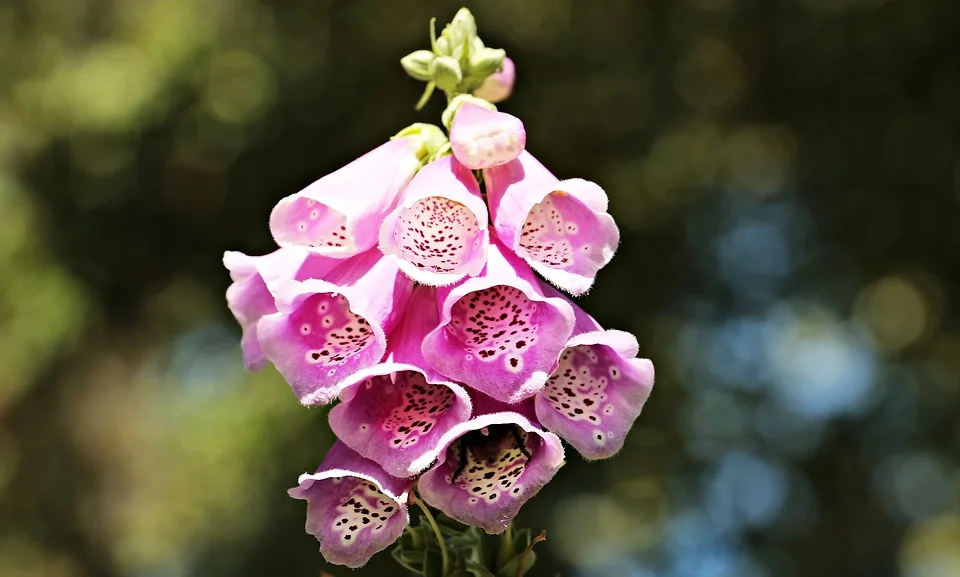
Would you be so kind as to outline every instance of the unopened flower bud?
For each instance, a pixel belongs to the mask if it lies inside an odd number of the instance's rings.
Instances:
[[[453,120],[450,132],[450,144],[454,155],[461,164],[473,170],[485,169],[507,163],[513,160],[524,150],[526,142],[526,134],[522,121],[516,117],[502,112],[497,112],[465,101],[459,108]]]
[[[469,9],[465,8],[460,8],[450,23],[450,27],[456,30],[463,37],[471,40],[477,36],[477,28],[475,19]]]
[[[432,80],[432,76],[430,72],[430,66],[436,56],[432,51],[426,50],[418,50],[409,54],[401,59],[401,64],[405,71],[412,77],[421,81],[428,81]]]
[[[515,69],[513,61],[509,57],[505,57],[499,70],[493,74],[487,77],[483,84],[473,94],[478,97],[494,103],[502,101],[509,97],[512,91],[515,79]]]
[[[448,37],[442,35],[436,39],[435,44],[435,52],[439,55],[450,56],[452,49],[451,43]]]
[[[445,91],[450,92],[454,91],[463,79],[463,77],[459,62],[454,58],[447,56],[439,56],[433,60],[431,65],[432,71],[431,75],[433,80],[439,88]]]

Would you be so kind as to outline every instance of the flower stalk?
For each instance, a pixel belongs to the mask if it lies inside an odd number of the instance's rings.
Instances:
[[[442,577],[449,577],[450,573],[450,562],[445,537],[441,532],[437,523],[429,507],[425,505],[423,501],[412,494],[411,498],[417,504],[433,531],[437,540],[442,558]]]

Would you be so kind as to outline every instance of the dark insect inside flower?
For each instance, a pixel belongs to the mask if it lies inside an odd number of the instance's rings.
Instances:
[[[513,424],[496,424],[468,432],[457,441],[458,466],[451,478],[451,485],[455,483],[460,476],[472,461],[474,468],[485,468],[493,466],[511,452],[518,451],[528,460],[532,458],[526,447],[525,441],[526,435]]]

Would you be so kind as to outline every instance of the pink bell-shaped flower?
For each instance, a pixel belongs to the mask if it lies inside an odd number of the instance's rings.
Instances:
[[[542,430],[535,421],[529,401],[520,404],[506,405],[480,395],[475,395],[475,417],[455,427],[444,436],[437,464],[420,477],[417,487],[424,501],[463,523],[481,528],[489,534],[497,534],[505,530],[525,502],[531,498],[553,477],[564,461],[564,451],[559,438],[555,434]]]
[[[264,353],[290,385],[301,402],[308,405],[329,403],[337,397],[340,383],[359,371],[380,363],[386,348],[386,335],[397,325],[412,290],[412,282],[400,272],[395,262],[376,251],[370,251],[359,256],[343,261],[341,265],[323,275],[323,279],[289,280],[279,285],[274,291],[278,312],[263,317],[258,322],[257,335]]]
[[[453,118],[450,133],[450,145],[454,155],[461,164],[473,170],[483,169],[501,165],[514,160],[526,147],[526,134],[524,126],[520,119],[509,114],[492,110],[467,101],[460,104]]]
[[[302,190],[279,201],[270,215],[270,229],[275,240],[281,246],[302,246],[328,257],[345,258],[364,252],[377,244],[379,227],[384,217],[393,209],[402,190],[419,169],[420,161],[418,155],[422,145],[422,140],[414,135],[391,140],[336,171],[323,177]]]
[[[476,275],[484,266],[488,241],[488,213],[478,185],[472,173],[451,156],[447,155],[425,166],[414,178],[404,191],[398,205],[385,219],[380,227],[379,244],[381,251],[396,258],[402,271],[415,281],[430,285],[445,285],[454,283],[469,275]]]
[[[287,491],[291,497],[308,501],[306,532],[315,536],[320,543],[320,551],[329,562],[353,568],[364,566],[372,555],[384,549],[398,539],[409,522],[407,509],[408,497],[413,481],[394,477],[386,473],[375,462],[364,458],[342,443],[333,444],[316,473],[300,475],[298,486]]]
[[[515,161],[485,170],[484,174],[489,205],[496,232],[502,242],[514,251],[553,285],[574,295],[584,294],[592,286],[597,272],[611,260],[619,242],[619,231],[613,219],[607,212],[608,200],[606,194],[597,184],[581,179],[559,180],[527,152],[522,152]]]

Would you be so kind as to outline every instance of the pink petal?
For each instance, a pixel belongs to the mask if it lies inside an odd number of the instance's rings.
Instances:
[[[611,260],[619,242],[619,231],[613,219],[607,212],[607,196],[596,184],[581,179],[559,180],[526,151],[513,162],[486,170],[484,174],[491,214],[498,237],[552,284],[574,295],[584,294],[592,285],[597,272]]]
[[[505,57],[500,69],[495,73],[486,78],[481,87],[474,92],[474,96],[484,99],[492,103],[500,102],[508,98],[512,92],[515,81],[515,66],[513,61],[509,57]]]
[[[488,240],[488,213],[477,183],[472,173],[450,156],[445,156],[429,164],[421,170],[406,188],[398,205],[384,220],[379,233],[381,251],[397,259],[401,270],[417,282],[430,285],[453,284],[468,275],[475,275],[483,268]]]
[[[442,437],[450,429],[468,419],[471,413],[471,400],[462,386],[442,378],[426,364],[420,351],[423,336],[437,324],[434,289],[420,285],[407,306],[407,313],[401,325],[390,334],[390,344],[385,361],[367,370],[358,372],[340,391],[341,403],[332,408],[329,415],[330,428],[345,443],[362,455],[375,461],[393,476],[406,477],[421,472],[437,458]]]
[[[412,290],[412,282],[401,274],[396,264],[376,251],[371,251],[345,261],[325,275],[325,279],[289,280],[278,286],[275,293],[278,312],[261,318],[257,326],[257,334],[264,353],[288,382],[303,404],[326,404],[336,397],[339,384],[359,371],[377,365],[386,350],[386,334],[391,331],[399,319]]]
[[[504,531],[526,501],[533,497],[554,475],[563,463],[564,452],[558,436],[542,430],[526,416],[530,413],[528,403],[508,407],[489,400],[477,399],[474,407],[485,412],[455,427],[444,436],[438,463],[421,476],[418,485],[419,492],[425,501],[460,522],[481,528],[490,535]]]
[[[393,209],[401,192],[419,168],[418,151],[421,143],[416,137],[410,136],[389,141],[338,170],[321,178],[303,190],[280,200],[270,215],[270,228],[274,238],[280,246],[305,246],[322,255],[337,258],[344,258],[364,252],[376,245],[379,227],[384,217]]]
[[[259,370],[266,362],[256,335],[256,324],[262,316],[276,312],[274,297],[269,288],[278,282],[295,276],[301,268],[315,270],[322,268],[321,263],[312,262],[308,267],[304,264],[311,260],[308,253],[292,248],[281,248],[269,254],[261,256],[249,256],[241,252],[229,251],[224,253],[223,262],[233,281],[226,292],[228,306],[243,330],[241,344],[246,369],[254,371]]]
[[[408,495],[413,481],[392,477],[373,462],[362,457],[341,443],[336,443],[329,450],[322,464],[315,473],[300,475],[298,486],[287,491],[291,497],[308,501],[306,532],[315,536],[320,543],[320,551],[329,562],[353,568],[363,566],[376,553],[383,550],[399,538],[409,521],[407,509]]]
[[[452,287],[441,287],[437,292],[440,309],[440,324],[425,337],[422,348],[423,354],[429,364],[442,374],[504,402],[516,402],[537,393],[553,370],[574,326],[574,312],[564,299],[546,297],[539,287],[539,283],[526,265],[517,259],[497,241],[491,239],[486,266],[479,276],[469,278]]]
[[[639,347],[636,338],[628,333],[616,330],[604,330],[582,310],[573,305],[577,313],[577,329],[561,355],[559,366],[536,397],[536,414],[540,422],[566,440],[588,459],[608,458],[620,450],[630,429],[641,412],[654,384],[654,367],[650,360],[636,358]]]
[[[450,133],[451,148],[458,161],[468,168],[476,170],[502,165],[515,159],[524,150],[526,143],[526,134],[524,126],[520,119],[509,114],[488,109],[468,102],[461,104],[454,117]]]

